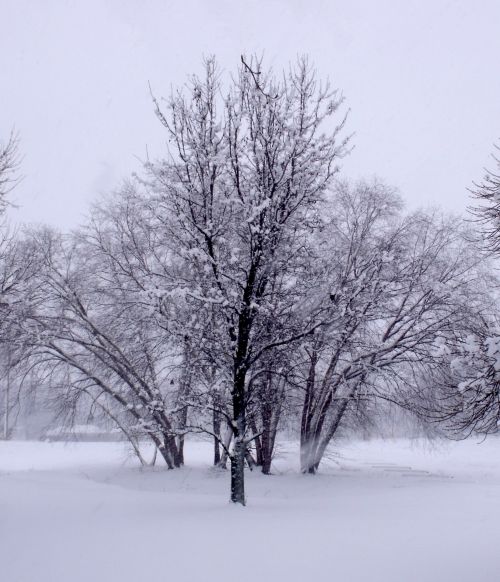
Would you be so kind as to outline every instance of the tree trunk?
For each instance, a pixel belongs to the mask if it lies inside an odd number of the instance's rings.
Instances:
[[[262,467],[262,473],[266,475],[270,475],[271,471],[271,467],[272,455],[268,454],[266,454],[263,460]]]
[[[178,460],[179,466],[184,465],[184,453],[185,435],[181,433],[178,438],[176,455]],[[180,416],[179,422],[181,430],[185,430],[186,424],[187,424],[188,406],[185,406],[182,410]]]
[[[225,433],[223,442],[224,446],[222,452],[219,467],[226,469],[227,467],[227,461],[229,457],[228,453],[231,443],[233,437],[233,433],[232,428],[228,425]]]
[[[347,409],[350,401],[356,392],[357,388],[363,383],[363,378],[354,383],[349,389],[345,397],[337,401],[336,409],[326,428],[323,422],[326,414],[323,414],[311,438],[311,441],[303,448],[301,442],[301,472],[313,474],[317,472],[320,463],[323,457],[327,447],[336,433]]]
[[[7,380],[4,398],[4,431],[3,429],[4,440],[8,440],[10,435],[9,418],[10,392],[10,379],[11,357],[10,346],[8,349],[7,376]]]
[[[273,451],[271,444],[271,426],[272,410],[269,410],[270,407],[265,403],[262,410],[262,414],[263,428],[261,437],[262,449],[262,472],[267,475],[270,474],[271,464]]]
[[[164,436],[164,442],[159,448],[161,454],[167,464],[169,469],[178,468],[182,465],[180,456],[175,437],[174,435],[168,434]]]
[[[245,459],[247,446],[244,440],[245,436],[246,422],[245,383],[246,370],[237,365],[235,368],[235,378],[233,392],[233,419],[234,447],[231,456],[231,501],[245,505],[244,476]]]
[[[328,429],[319,443],[315,455],[315,465],[317,470],[327,447],[333,438],[347,409],[350,399],[354,393],[354,389],[349,393],[348,397],[341,401]]]
[[[178,452],[177,454],[178,462],[180,466],[184,465],[184,449],[185,439],[184,435],[180,435],[178,438]]]
[[[248,466],[251,471],[253,471],[253,467],[257,466],[255,459],[254,459],[251,451],[248,446],[246,447],[245,458]]]
[[[302,473],[315,474],[317,470],[316,458],[316,454],[317,444],[315,441],[314,436],[310,435],[310,440],[302,440],[300,448],[300,469]]]
[[[263,462],[262,457],[262,450],[261,439],[259,435],[254,438],[255,448],[255,464],[258,466],[262,466]],[[257,435],[258,431],[256,423],[253,417],[250,422],[250,429],[253,435]]]
[[[170,453],[170,452],[166,446],[162,444],[158,447],[161,454],[167,465],[168,469],[174,469],[174,464],[173,459]]]
[[[214,466],[219,466],[221,462],[220,446],[221,430],[221,416],[219,412],[214,409],[213,412],[213,423],[214,443]]]
[[[300,441],[300,467],[302,473],[315,473],[314,462],[313,463],[315,446],[313,434],[311,427],[315,409],[314,402],[316,382],[316,367],[318,359],[317,353],[314,349],[310,357],[310,362],[306,386],[305,397],[302,411]]]
[[[231,457],[231,501],[234,503],[239,503],[245,506],[244,475],[245,457],[246,447],[242,437],[237,437],[235,440],[235,445]]]

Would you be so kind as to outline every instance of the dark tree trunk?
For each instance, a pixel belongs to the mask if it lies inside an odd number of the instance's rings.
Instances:
[[[231,501],[245,505],[244,474],[245,461],[247,446],[244,440],[245,436],[246,422],[245,383],[246,370],[241,366],[236,366],[233,393],[233,419],[234,447],[231,456]]]
[[[178,442],[177,455],[176,455],[178,466],[180,466],[184,465],[184,441],[185,443],[184,435],[182,435],[178,437]]]
[[[168,434],[164,436],[164,443],[158,447],[162,456],[164,459],[169,469],[178,468],[182,465],[181,460],[179,453],[179,449],[177,445],[175,436]]]
[[[256,277],[259,270],[262,248],[255,250],[253,261],[249,269],[248,276],[242,299],[243,307],[238,319],[238,329],[236,335],[234,328],[229,329],[231,340],[235,342],[232,401],[233,409],[232,427],[234,438],[234,447],[231,457],[231,501],[245,505],[244,472],[247,445],[245,441],[247,400],[246,387],[246,377],[248,370],[248,353],[250,337],[255,315],[255,309],[253,305],[256,295],[262,296],[265,290],[265,279],[261,281],[257,292],[254,296],[256,281]]]
[[[262,448],[260,435],[254,438],[255,448],[255,465],[262,466]],[[258,431],[256,423],[254,417],[250,422],[250,429],[253,435],[257,435]]]
[[[267,475],[270,474],[273,451],[271,433],[272,429],[271,425],[272,421],[272,409],[266,401],[262,408],[262,413],[263,429],[261,437],[262,449],[262,472]]]
[[[306,383],[306,389],[304,402],[302,411],[300,441],[300,460],[301,472],[306,473],[313,473],[316,471],[311,464],[311,455],[314,445],[311,426],[314,415],[314,405],[315,385],[316,367],[318,359],[317,352],[313,350],[310,360],[308,375]]]
[[[158,447],[158,448],[160,452],[167,465],[168,469],[174,469],[175,465],[172,457],[168,448],[163,445],[162,445]]]
[[[231,456],[231,501],[235,503],[239,503],[245,506],[244,474],[245,456],[246,446],[241,438],[236,438],[233,452]]]
[[[262,467],[262,473],[266,475],[270,475],[271,471],[271,467],[272,455],[268,455],[266,454],[263,460]]]
[[[213,423],[214,443],[214,466],[219,466],[221,462],[220,444],[221,432],[221,417],[219,412],[214,409],[213,414]]]
[[[261,466],[263,474],[269,475],[271,471],[271,465],[273,458],[276,435],[282,410],[285,385],[281,379],[277,380],[270,370],[266,376],[265,380],[255,392],[256,396],[257,409],[250,422],[250,427],[252,431],[253,435],[260,435],[254,438],[256,450],[257,465]],[[259,423],[254,420],[257,415]]]
[[[184,465],[184,450],[185,438],[184,434],[180,434],[178,438],[177,449],[176,455],[178,460],[179,466]],[[181,412],[180,419],[180,425],[181,431],[185,429],[187,422],[188,407],[186,405]]]

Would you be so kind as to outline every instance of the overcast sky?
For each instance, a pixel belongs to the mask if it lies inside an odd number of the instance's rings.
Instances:
[[[468,204],[467,187],[480,176],[500,135],[500,1],[403,0],[245,0],[79,0],[0,0],[0,138],[14,125],[21,136],[24,180],[15,193],[20,209],[10,212],[15,221],[46,222],[68,229],[80,222],[91,200],[118,185],[123,177],[137,169],[147,150],[161,155],[165,136],[153,112],[148,83],[159,96],[185,80],[187,74],[200,71],[202,56],[215,54],[226,71],[236,68],[241,53],[263,53],[268,64],[278,69],[303,52],[309,54],[321,77],[329,76],[334,85],[341,89],[351,110],[347,130],[354,133],[354,151],[343,164],[343,175],[354,178],[377,175],[398,188],[410,206],[437,204],[461,212]]]

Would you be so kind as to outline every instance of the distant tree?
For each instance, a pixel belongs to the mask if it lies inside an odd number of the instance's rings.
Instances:
[[[11,386],[11,370],[12,362],[16,360],[13,354],[14,348],[13,343],[14,339],[11,333],[11,324],[15,314],[14,306],[18,305],[22,298],[22,289],[31,275],[34,267],[33,258],[26,244],[18,234],[10,229],[5,219],[5,212],[9,205],[8,195],[19,181],[18,171],[20,163],[18,135],[13,130],[6,142],[0,142],[0,342],[3,354],[1,366],[2,371],[3,405],[3,432],[4,438],[8,438],[12,427],[10,421],[12,409],[19,403],[18,392],[13,390]]]
[[[482,233],[485,237],[485,246],[488,251],[492,251],[496,253],[500,253],[500,159],[493,154],[495,170],[486,170],[484,177],[482,182],[474,184],[471,192],[479,204],[472,207],[471,212],[482,226]]]
[[[18,182],[19,178],[17,174],[20,162],[19,149],[19,140],[16,133],[12,132],[5,143],[0,142],[0,213],[3,213],[8,205],[7,196],[12,190]]]

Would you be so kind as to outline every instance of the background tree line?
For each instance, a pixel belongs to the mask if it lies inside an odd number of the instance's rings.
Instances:
[[[127,438],[143,464],[140,442],[149,439],[171,470],[184,464],[184,438],[189,433],[202,433],[214,440],[214,465],[230,465],[232,501],[245,504],[244,466],[270,472],[278,433],[285,423],[300,438],[300,470],[315,474],[329,446],[344,427],[402,409],[454,436],[496,431],[499,416],[497,283],[490,250],[498,251],[499,179],[491,172],[475,192],[482,201],[475,213],[487,224],[489,249],[480,248],[468,222],[438,211],[407,212],[398,193],[378,180],[349,183],[339,175],[339,163],[351,148],[341,94],[319,80],[305,58],[280,75],[267,71],[256,58],[243,62],[228,83],[211,58],[205,62],[203,78],[195,77],[164,101],[153,98],[156,114],[168,137],[169,148],[162,159],[146,161],[142,175],[132,177],[118,191],[96,203],[83,227],[69,234],[41,227],[13,233],[3,224],[0,246],[1,327],[4,368],[20,387],[40,392],[58,413],[59,422],[70,423],[89,415],[107,420]],[[4,210],[19,158],[14,136],[0,151],[0,196]],[[3,411],[8,411],[19,391],[8,392]]]

